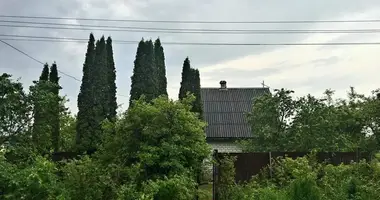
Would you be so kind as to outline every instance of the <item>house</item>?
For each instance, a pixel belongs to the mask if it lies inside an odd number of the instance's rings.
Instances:
[[[251,128],[247,121],[245,114],[251,111],[253,100],[258,97],[266,93],[270,93],[269,88],[264,87],[248,88],[227,88],[227,81],[220,81],[220,87],[216,88],[201,88],[201,96],[203,105],[204,119],[208,124],[206,128],[206,139],[214,151],[216,149],[220,152],[226,152],[230,153],[237,152],[241,152],[241,148],[234,142],[239,139],[243,139],[252,137]]]

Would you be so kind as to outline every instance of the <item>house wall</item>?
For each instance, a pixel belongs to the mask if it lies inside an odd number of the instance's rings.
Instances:
[[[238,153],[242,152],[242,149],[233,141],[208,141],[207,143],[212,147],[212,151],[213,150],[217,149],[219,153]]]

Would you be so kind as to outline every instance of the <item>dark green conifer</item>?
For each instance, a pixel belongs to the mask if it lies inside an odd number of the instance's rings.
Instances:
[[[92,134],[93,114],[93,93],[92,89],[93,79],[93,73],[95,54],[95,39],[93,35],[94,34],[90,34],[85,60],[83,67],[83,74],[82,81],[78,98],[78,105],[77,124],[76,129],[77,133],[76,138],[76,142],[78,150],[86,150],[86,148],[90,146],[90,139]]]
[[[155,65],[155,60],[154,56],[153,43],[151,40],[145,41],[142,39],[139,43],[137,50],[135,59],[134,64],[133,74],[131,78],[130,103],[130,107],[132,102],[132,101],[138,99],[143,95],[145,96],[145,100],[148,102],[157,97],[157,71]]]
[[[191,76],[191,72],[190,61],[188,57],[184,60],[182,71],[182,74],[179,93],[179,98],[181,101],[184,97],[185,98],[187,92],[190,91],[191,91],[191,84],[190,86],[191,79],[190,81]]]
[[[192,108],[192,112],[198,113],[200,118],[202,118],[203,113],[202,108],[201,91],[200,78],[200,74],[198,69],[195,69],[191,68],[190,63],[190,59],[186,58],[183,64],[181,85],[179,93],[179,99],[181,100],[186,97],[186,95],[188,92],[196,97],[195,101],[193,103]]]
[[[48,100],[49,100],[48,95],[50,93],[49,80],[49,67],[47,63],[44,66],[38,81],[34,81],[34,85],[29,88],[32,94],[33,105],[34,107],[32,138],[34,144],[38,151],[43,154],[47,152],[51,145],[50,141],[50,137],[49,133],[51,132],[51,127],[49,121],[50,115],[49,111],[50,107]]]
[[[60,118],[59,120],[60,112],[60,101],[59,92],[60,88],[59,83],[58,71],[56,63],[54,62],[50,69],[49,81],[51,84],[52,101],[52,105],[50,109],[51,115],[50,122],[52,129],[51,139],[52,141],[52,145],[55,152],[59,151],[59,147],[60,129]]]
[[[163,95],[168,95],[167,92],[167,85],[166,70],[165,61],[164,50],[161,44],[161,42],[159,38],[155,41],[154,46],[155,60],[155,64],[158,71],[157,74],[157,80],[158,84],[157,88],[157,94],[158,96]]]
[[[117,112],[116,113],[117,107],[116,89],[117,89],[115,81],[116,81],[116,72],[114,60],[113,55],[112,41],[111,37],[108,37],[107,40],[106,46],[107,54],[107,58],[108,80],[107,78],[108,84],[108,99],[107,103],[109,107],[107,113],[107,117],[111,122],[115,119]]]

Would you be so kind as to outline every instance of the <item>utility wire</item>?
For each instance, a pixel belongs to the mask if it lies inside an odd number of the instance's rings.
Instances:
[[[48,29],[67,30],[97,31],[106,31],[125,32],[148,33],[163,33],[186,34],[312,34],[317,33],[332,34],[343,33],[350,34],[375,33],[379,33],[380,29],[364,29],[342,30],[262,30],[232,31],[234,30],[226,31],[175,31],[160,29],[154,30],[152,29],[148,30],[126,29],[117,29],[101,28],[71,27],[58,27],[48,26],[26,25],[2,24],[0,24],[0,27],[26,28]]]
[[[42,62],[31,56],[25,52],[6,42],[2,40],[0,40],[0,42],[4,43],[5,44],[10,47],[26,56],[31,59],[43,65],[46,64]],[[58,71],[58,72],[75,80],[80,82],[81,81],[77,78],[73,76],[59,70]]]
[[[355,42],[325,43],[269,43],[212,43],[190,42],[162,42],[163,44],[168,45],[183,45],[206,46],[347,46],[370,45],[380,45],[380,42]],[[89,39],[75,38],[49,37],[39,36],[12,35],[0,34],[0,37],[9,37],[7,38],[1,38],[1,40],[27,41],[52,42],[85,42]],[[132,44],[136,45],[140,41],[124,40],[113,40],[113,44]]]
[[[125,22],[148,23],[178,23],[182,24],[186,23],[189,24],[284,24],[288,24],[321,23],[376,23],[380,22],[380,19],[376,19],[354,20],[273,20],[263,21],[265,20],[259,21],[200,21],[202,20],[196,21],[192,20],[188,21],[182,20],[151,20],[129,19],[118,19],[96,18],[87,18],[65,17],[59,17],[37,16],[31,16],[9,15],[0,15],[0,18],[7,18],[30,19],[34,19],[57,20],[66,20],[89,21],[96,21],[119,22]]]
[[[10,44],[2,40],[0,40],[0,42],[4,43],[5,44],[10,47],[26,56],[31,59],[43,65],[46,64],[38,60],[26,53],[22,51]]]
[[[265,32],[263,33],[272,32],[283,32],[287,33],[292,32],[290,33],[297,32],[308,32],[306,33],[315,32],[346,32],[379,32],[380,29],[313,29],[302,29],[272,29],[204,29],[172,28],[164,28],[150,27],[128,26],[120,26],[100,25],[80,24],[60,23],[42,22],[24,21],[4,20],[0,20],[0,22],[5,23],[23,24],[40,25],[66,26],[79,27],[102,28],[106,28],[129,30],[145,30],[168,31],[193,31],[198,32],[196,31],[203,32],[228,32],[226,33],[235,32],[251,33],[260,32]],[[2,24],[5,26],[11,26],[8,24]],[[22,26],[21,24],[17,26]],[[106,29],[104,30],[110,30]],[[46,26],[49,27],[51,26]]]
[[[24,55],[38,63],[43,65],[46,64],[41,61],[33,57],[27,53],[6,42],[0,39],[0,43],[1,42],[8,46]],[[76,81],[80,82],[82,81],[77,78],[73,76],[61,71],[62,70],[58,70],[58,72],[62,74],[75,80]],[[117,96],[128,97],[125,95],[119,95]]]

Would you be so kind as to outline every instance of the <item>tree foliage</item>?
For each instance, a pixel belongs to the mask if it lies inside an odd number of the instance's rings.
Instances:
[[[59,148],[59,131],[60,127],[59,122],[59,114],[63,108],[60,104],[61,100],[59,93],[60,88],[59,83],[58,71],[56,63],[54,63],[49,71],[48,63],[44,65],[43,70],[40,77],[38,81],[34,81],[34,85],[30,86],[30,98],[33,104],[33,124],[32,137],[34,144],[37,148],[42,154],[46,153],[53,149],[58,152]]]
[[[200,118],[204,117],[203,116],[202,104],[201,95],[200,74],[198,69],[191,68],[189,58],[187,57],[184,61],[182,71],[182,76],[180,88],[179,93],[179,98],[180,100],[184,98],[189,94],[193,94],[195,96],[195,100],[192,104],[192,112],[197,113]]]
[[[204,130],[205,123],[196,118],[194,114],[190,112],[190,102],[194,99],[188,98],[184,99],[183,102],[173,101],[163,97],[155,99],[152,103],[145,103],[143,99],[136,101],[133,107],[129,109],[125,116],[116,126],[116,135],[106,148],[106,152],[118,152],[116,157],[112,159],[118,162],[133,164],[140,163],[144,169],[144,173],[140,174],[141,179],[150,179],[161,178],[165,176],[170,176],[174,174],[182,174],[197,168],[201,162],[210,152],[208,146],[205,141]],[[106,159],[110,159],[109,153],[107,153]]]
[[[167,89],[167,85],[166,70],[165,61],[164,50],[161,44],[161,42],[159,38],[157,38],[154,43],[154,47],[155,63],[157,69],[157,73],[158,77],[157,79],[158,83],[157,96],[164,95],[168,96]]]
[[[51,91],[53,95],[52,98],[52,107],[50,108],[51,114],[50,125],[51,123],[52,128],[52,132],[51,136],[52,144],[54,151],[59,151],[60,146],[59,148],[60,140],[59,142],[60,136],[60,120],[59,116],[60,116],[61,107],[60,103],[61,99],[59,95],[59,91],[61,88],[59,84],[58,70],[55,62],[51,67],[49,76],[49,80],[52,85],[52,87]]]
[[[92,76],[95,57],[95,39],[93,35],[94,34],[90,34],[86,55],[85,61],[83,67],[83,73],[82,82],[80,87],[80,91],[78,95],[77,103],[78,109],[77,122],[76,129],[77,133],[76,138],[76,142],[79,149],[84,149],[90,146],[90,142],[87,141],[87,138],[91,137],[92,133],[92,118],[94,114],[92,109],[93,105],[93,98],[92,84],[93,80]]]
[[[95,44],[95,38],[91,33],[88,45],[85,62],[83,68],[83,75],[81,89],[78,98],[78,109],[77,136],[77,149],[81,151],[91,151],[97,148],[101,142],[102,132],[101,124],[107,119],[113,121],[113,118],[116,117],[116,110],[117,106],[116,101],[116,90],[115,79],[116,79],[112,48],[112,40],[108,37],[107,44],[103,35]]]
[[[0,77],[0,137],[0,145],[4,145],[16,142],[18,136],[25,134],[29,134],[29,131],[32,124],[32,112],[33,108],[30,96],[24,92],[22,84],[20,82],[12,80],[11,75],[3,73]]]
[[[66,99],[59,96],[60,89],[57,65],[45,65],[38,81],[34,82],[27,94],[21,83],[7,74],[0,75],[0,199],[96,199],[165,200],[169,199],[192,200],[197,197],[200,172],[203,168],[202,163],[211,153],[205,139],[204,131],[206,124],[202,119],[199,70],[191,68],[189,58],[184,61],[179,101],[167,99],[167,85],[164,52],[160,41],[140,41],[137,51],[131,85],[130,109],[116,118],[116,105],[115,64],[113,59],[112,40],[103,37],[95,43],[95,37],[90,34],[84,65],[82,83],[78,97],[78,116],[73,116],[65,107]],[[253,139],[242,143],[247,151],[376,151],[380,147],[380,95],[378,90],[369,96],[360,95],[351,87],[347,99],[333,99],[333,90],[326,90],[323,99],[309,95],[295,99],[291,90],[282,89],[254,100],[251,113],[247,116],[253,130]],[[305,158],[275,160],[270,167],[270,175],[265,171],[240,186],[234,182],[234,159],[227,157],[220,162],[220,186],[217,190],[221,199],[236,200],[254,199],[265,200],[286,200],[301,199],[316,200],[377,199],[380,188],[380,166],[377,160],[335,166],[317,162],[313,155]],[[96,152],[90,155],[69,157],[61,162],[53,162],[52,149],[66,153],[76,150],[80,153],[95,148]]]
[[[145,100],[148,102],[152,100],[158,96],[158,92],[157,90],[158,86],[157,81],[158,80],[157,73],[157,69],[155,64],[155,60],[153,43],[151,40],[145,41],[143,39],[139,42],[134,63],[133,74],[131,79],[130,101],[129,106],[131,106],[133,101],[139,99],[143,95],[145,96]]]
[[[379,122],[377,113],[372,111],[379,110],[379,102],[374,95],[368,97],[358,94],[351,87],[347,100],[343,99],[333,100],[333,91],[329,90],[325,91],[325,97],[319,98],[309,95],[295,99],[292,95],[293,91],[284,89],[276,90],[274,94],[267,94],[255,100],[253,104],[252,111],[247,115],[252,128],[252,140],[243,142],[244,147],[248,151],[297,151],[306,152],[314,149],[322,151],[372,151],[378,148],[374,146],[374,136],[378,135],[378,128]]]
[[[117,89],[115,81],[116,81],[116,73],[115,64],[113,56],[113,52],[112,41],[111,37],[108,37],[106,42],[107,60],[107,71],[108,71],[107,75],[108,75],[107,79],[108,83],[107,86],[108,88],[107,93],[108,91],[107,97],[107,101],[106,105],[108,106],[107,113],[107,119],[113,121],[116,117],[117,113],[116,111],[118,106],[117,104],[116,93],[116,89]]]
[[[179,99],[183,99],[186,95],[188,91],[191,91],[191,70],[190,61],[188,57],[184,60],[184,61],[182,69],[181,80],[179,94]]]

